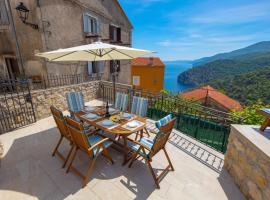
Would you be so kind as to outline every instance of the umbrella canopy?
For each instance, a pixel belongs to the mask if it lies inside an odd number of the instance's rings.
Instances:
[[[113,45],[101,42],[97,42],[89,44],[75,47],[60,49],[53,51],[41,53],[37,53],[36,56],[38,56],[46,58],[51,61],[93,61],[116,60],[128,60],[139,57],[154,53],[156,53],[155,52],[138,49],[123,46]]]

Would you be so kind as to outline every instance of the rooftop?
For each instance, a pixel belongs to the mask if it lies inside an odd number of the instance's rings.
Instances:
[[[136,58],[132,60],[131,65],[134,66],[145,66],[160,67],[164,67],[164,63],[162,62],[160,58],[156,57],[139,57],[141,58]]]
[[[169,172],[160,183],[161,189],[156,189],[155,185],[146,165],[143,161],[139,160],[130,168],[121,165],[122,161],[122,154],[114,149],[109,149],[115,162],[112,166],[103,158],[99,157],[92,176],[88,184],[85,188],[81,188],[81,180],[71,172],[66,174],[64,169],[61,168],[62,162],[58,157],[52,157],[51,153],[57,142],[59,134],[52,117],[48,117],[26,127],[1,135],[0,138],[4,146],[4,153],[0,169],[1,178],[0,185],[0,196],[4,199],[84,199],[88,198],[95,199],[183,199],[206,199],[210,200],[235,199],[240,200],[244,198],[228,173],[223,167],[223,160],[224,156],[220,153],[198,142],[179,132],[174,130],[167,145],[167,150],[175,169],[175,172]],[[74,163],[79,169],[86,170],[89,160],[88,156],[80,151]],[[165,166],[166,162],[165,156],[160,152],[155,158],[153,162],[153,167],[158,174],[160,169]],[[59,151],[67,152],[70,145],[66,142]],[[88,103],[88,105],[96,105],[101,102],[95,100]],[[148,128],[153,128],[152,121],[148,120]]]
[[[212,87],[208,85],[209,86],[206,86],[189,91],[182,93],[181,92],[181,96],[188,99],[199,100],[205,100],[206,98],[210,98],[218,103],[224,107],[229,110],[242,110],[242,108],[241,104],[237,101],[220,92]]]

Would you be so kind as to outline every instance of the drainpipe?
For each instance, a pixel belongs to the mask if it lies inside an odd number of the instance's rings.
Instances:
[[[19,44],[16,30],[13,17],[10,3],[10,0],[5,0],[5,5],[7,12],[10,24],[11,24],[12,30],[13,35],[15,40],[16,48],[18,58],[20,67],[21,67],[24,77],[25,75],[25,71],[21,53]]]

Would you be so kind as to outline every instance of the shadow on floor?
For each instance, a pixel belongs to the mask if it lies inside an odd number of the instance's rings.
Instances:
[[[71,195],[75,195],[79,192],[85,192],[85,199],[90,195],[81,188],[81,179],[72,173],[65,174],[65,169],[61,168],[62,162],[58,156],[52,157],[51,154],[58,140],[59,135],[56,127],[45,131],[19,138],[14,140],[6,155],[2,158],[2,165],[0,169],[1,178],[0,183],[0,190],[4,190],[16,193],[21,193],[42,199],[63,199]],[[97,196],[102,195],[103,190],[107,193],[114,188],[125,195],[129,193],[129,196],[135,199],[146,199],[156,189],[152,178],[146,165],[142,162],[137,161],[131,169],[126,166],[122,166],[122,154],[110,148],[111,154],[116,164],[110,165],[104,157],[100,156],[95,167],[94,172],[86,188],[95,193]],[[74,162],[75,166],[82,171],[84,174],[89,164],[89,157],[80,151]],[[66,156],[70,147],[68,142],[64,142],[60,148],[60,152]],[[9,196],[13,197],[11,192]]]
[[[189,155],[208,167],[213,170],[219,173],[223,170],[222,169],[224,163],[224,159],[212,153],[204,148],[185,138],[184,138],[177,133],[178,132],[173,132],[172,135],[169,140],[170,143]]]

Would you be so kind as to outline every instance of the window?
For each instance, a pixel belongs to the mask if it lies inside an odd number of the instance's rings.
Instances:
[[[110,73],[119,72],[120,72],[120,61],[118,60],[116,61],[110,61]],[[116,62],[116,71],[115,69],[115,65],[114,67],[115,63],[113,62]]]
[[[109,25],[109,30],[110,40],[116,42],[121,42],[121,28],[113,25]]]
[[[83,16],[84,30],[85,33],[89,33],[94,35],[98,35],[99,33],[99,23],[97,19],[97,18],[92,16],[87,13],[86,12]]]
[[[5,25],[9,24],[8,17],[5,5],[5,1],[0,1],[0,25]]]
[[[133,85],[136,86],[140,86],[140,76],[133,76]]]
[[[87,70],[89,75],[97,73],[103,73],[104,69],[104,61],[96,61],[94,62],[88,62],[87,65]]]

